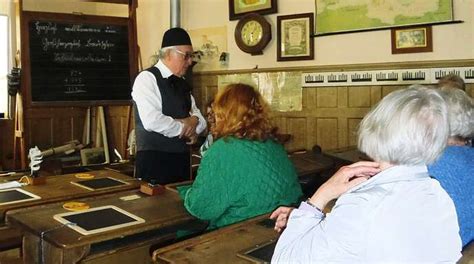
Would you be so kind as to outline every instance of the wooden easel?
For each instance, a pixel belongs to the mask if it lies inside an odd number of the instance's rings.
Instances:
[[[16,95],[15,119],[14,141],[13,152],[13,165],[16,169],[17,164],[18,153],[20,156],[20,169],[26,169],[27,164],[26,163],[25,147],[24,136],[24,129],[23,108],[22,97],[19,92]]]
[[[96,114],[96,138],[94,142],[95,147],[99,147],[103,146],[105,159],[105,164],[110,163],[110,156],[108,143],[107,136],[107,130],[105,122],[104,106],[98,106],[94,107]],[[91,137],[91,113],[92,107],[88,107],[86,113],[84,125],[83,138],[83,144],[87,145],[91,143],[90,139]]]

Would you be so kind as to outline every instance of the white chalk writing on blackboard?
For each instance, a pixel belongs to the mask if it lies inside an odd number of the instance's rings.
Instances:
[[[100,33],[101,31],[100,29],[96,28],[92,28],[84,27],[84,25],[80,24],[75,24],[68,27],[66,26],[64,30],[68,32],[91,32]]]
[[[107,33],[113,33],[111,34],[117,33],[117,30],[114,28],[107,27],[104,31]]]
[[[72,53],[54,53],[54,62],[63,63],[68,63],[72,62],[77,63],[87,63],[91,62],[96,63],[108,63],[112,62],[112,56],[109,54],[87,54],[87,56],[82,56]]]
[[[88,39],[86,45],[85,43],[85,47],[98,48],[99,48],[103,50],[109,49],[114,47],[116,45],[113,43],[109,43],[109,42],[107,39],[106,41],[100,40],[97,39],[97,40]]]
[[[47,39],[49,38],[44,38],[43,37],[42,42],[43,51],[46,51],[51,48],[52,49],[67,49],[71,50],[80,48],[81,46],[81,40],[76,40],[76,39],[69,41],[64,41],[59,38]]]
[[[66,91],[63,93],[68,94],[74,94],[81,93],[85,93],[88,92],[80,88],[86,86],[83,84],[81,85],[65,85]]]
[[[40,35],[42,33],[47,34],[51,32],[52,34],[56,34],[57,28],[57,27],[56,23],[49,22],[45,23],[40,23],[38,20],[35,24],[35,28],[37,35]]]
[[[69,72],[69,76],[64,79],[64,83],[65,91],[64,93],[69,94],[86,93],[87,91],[83,89],[85,88],[84,80],[82,77],[82,71],[78,70],[71,69]]]

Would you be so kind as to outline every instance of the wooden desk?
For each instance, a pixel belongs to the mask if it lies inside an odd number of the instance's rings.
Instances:
[[[163,194],[155,196],[148,196],[136,191],[131,191],[112,194],[105,197],[92,197],[78,200],[87,203],[92,207],[108,205],[113,205],[144,219],[145,223],[135,225],[90,235],[83,235],[53,219],[53,215],[66,212],[62,207],[62,203],[55,203],[27,210],[8,211],[7,220],[12,226],[22,229],[24,233],[23,242],[23,259],[25,263],[40,263],[42,256],[45,263],[145,263],[150,262],[149,247],[153,244],[174,239],[176,230],[184,225],[197,221],[185,209],[177,193],[166,190]],[[136,194],[139,199],[125,200],[119,198]],[[43,235],[43,242],[40,238],[41,234],[46,231]]]
[[[94,175],[96,179],[110,177],[129,183],[128,185],[123,185],[111,188],[107,188],[95,190],[89,190],[70,183],[73,181],[80,181],[81,179],[76,178],[74,174],[69,174],[46,177],[46,184],[33,186],[24,186],[22,189],[41,197],[42,199],[4,205],[0,205],[0,225],[4,223],[5,213],[10,210],[29,207],[39,205],[61,201],[70,201],[85,197],[107,194],[126,190],[139,189],[140,182],[135,179],[120,173],[108,170],[100,170],[98,171],[91,171],[86,173]]]
[[[337,149],[325,151],[324,154],[332,158],[339,159],[346,162],[347,164],[351,164],[359,161],[363,161],[372,160],[362,152],[358,150],[356,146],[352,146],[350,147],[349,147]]]
[[[272,239],[277,239],[278,233],[273,230],[273,227],[266,227],[260,224],[262,220],[267,219],[269,215],[266,214],[246,221],[219,229],[194,238],[190,239],[162,248],[158,249],[153,252],[153,260],[157,263],[243,263],[253,263],[249,261],[237,256],[237,253],[252,247],[258,244],[263,243]]]
[[[110,188],[95,190],[88,190],[70,183],[72,181],[79,181],[80,179],[76,178],[74,174],[69,174],[46,177],[46,184],[33,186],[25,186],[21,188],[40,197],[42,199],[4,205],[0,206],[0,231],[2,235],[0,237],[0,252],[21,247],[21,230],[17,228],[13,228],[5,225],[5,216],[8,211],[23,208],[27,208],[27,210],[36,206],[62,201],[71,201],[86,197],[97,196],[123,191],[137,189],[139,188],[140,182],[130,177],[116,172],[104,170],[98,171],[91,171],[87,173],[95,175],[95,178],[114,177],[113,178],[130,183],[131,184]],[[1,263],[2,254],[0,254],[0,261]]]
[[[333,167],[333,161],[329,158],[322,155],[317,155],[310,151],[305,151],[307,152],[291,154],[289,157],[293,163],[296,169],[297,173],[300,178],[308,176],[316,176],[320,173],[324,171]]]

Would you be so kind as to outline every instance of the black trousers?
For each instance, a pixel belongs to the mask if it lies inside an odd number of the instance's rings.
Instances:
[[[138,151],[136,155],[135,165],[136,173],[136,177],[153,184],[165,184],[183,181],[190,179],[190,152],[180,153],[173,153],[157,151]]]

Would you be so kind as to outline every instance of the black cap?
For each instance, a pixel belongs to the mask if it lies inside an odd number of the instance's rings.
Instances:
[[[190,45],[192,46],[191,40],[188,34],[184,29],[176,27],[177,28],[172,28],[166,31],[164,34],[161,48],[163,48],[171,46],[186,45]]]

